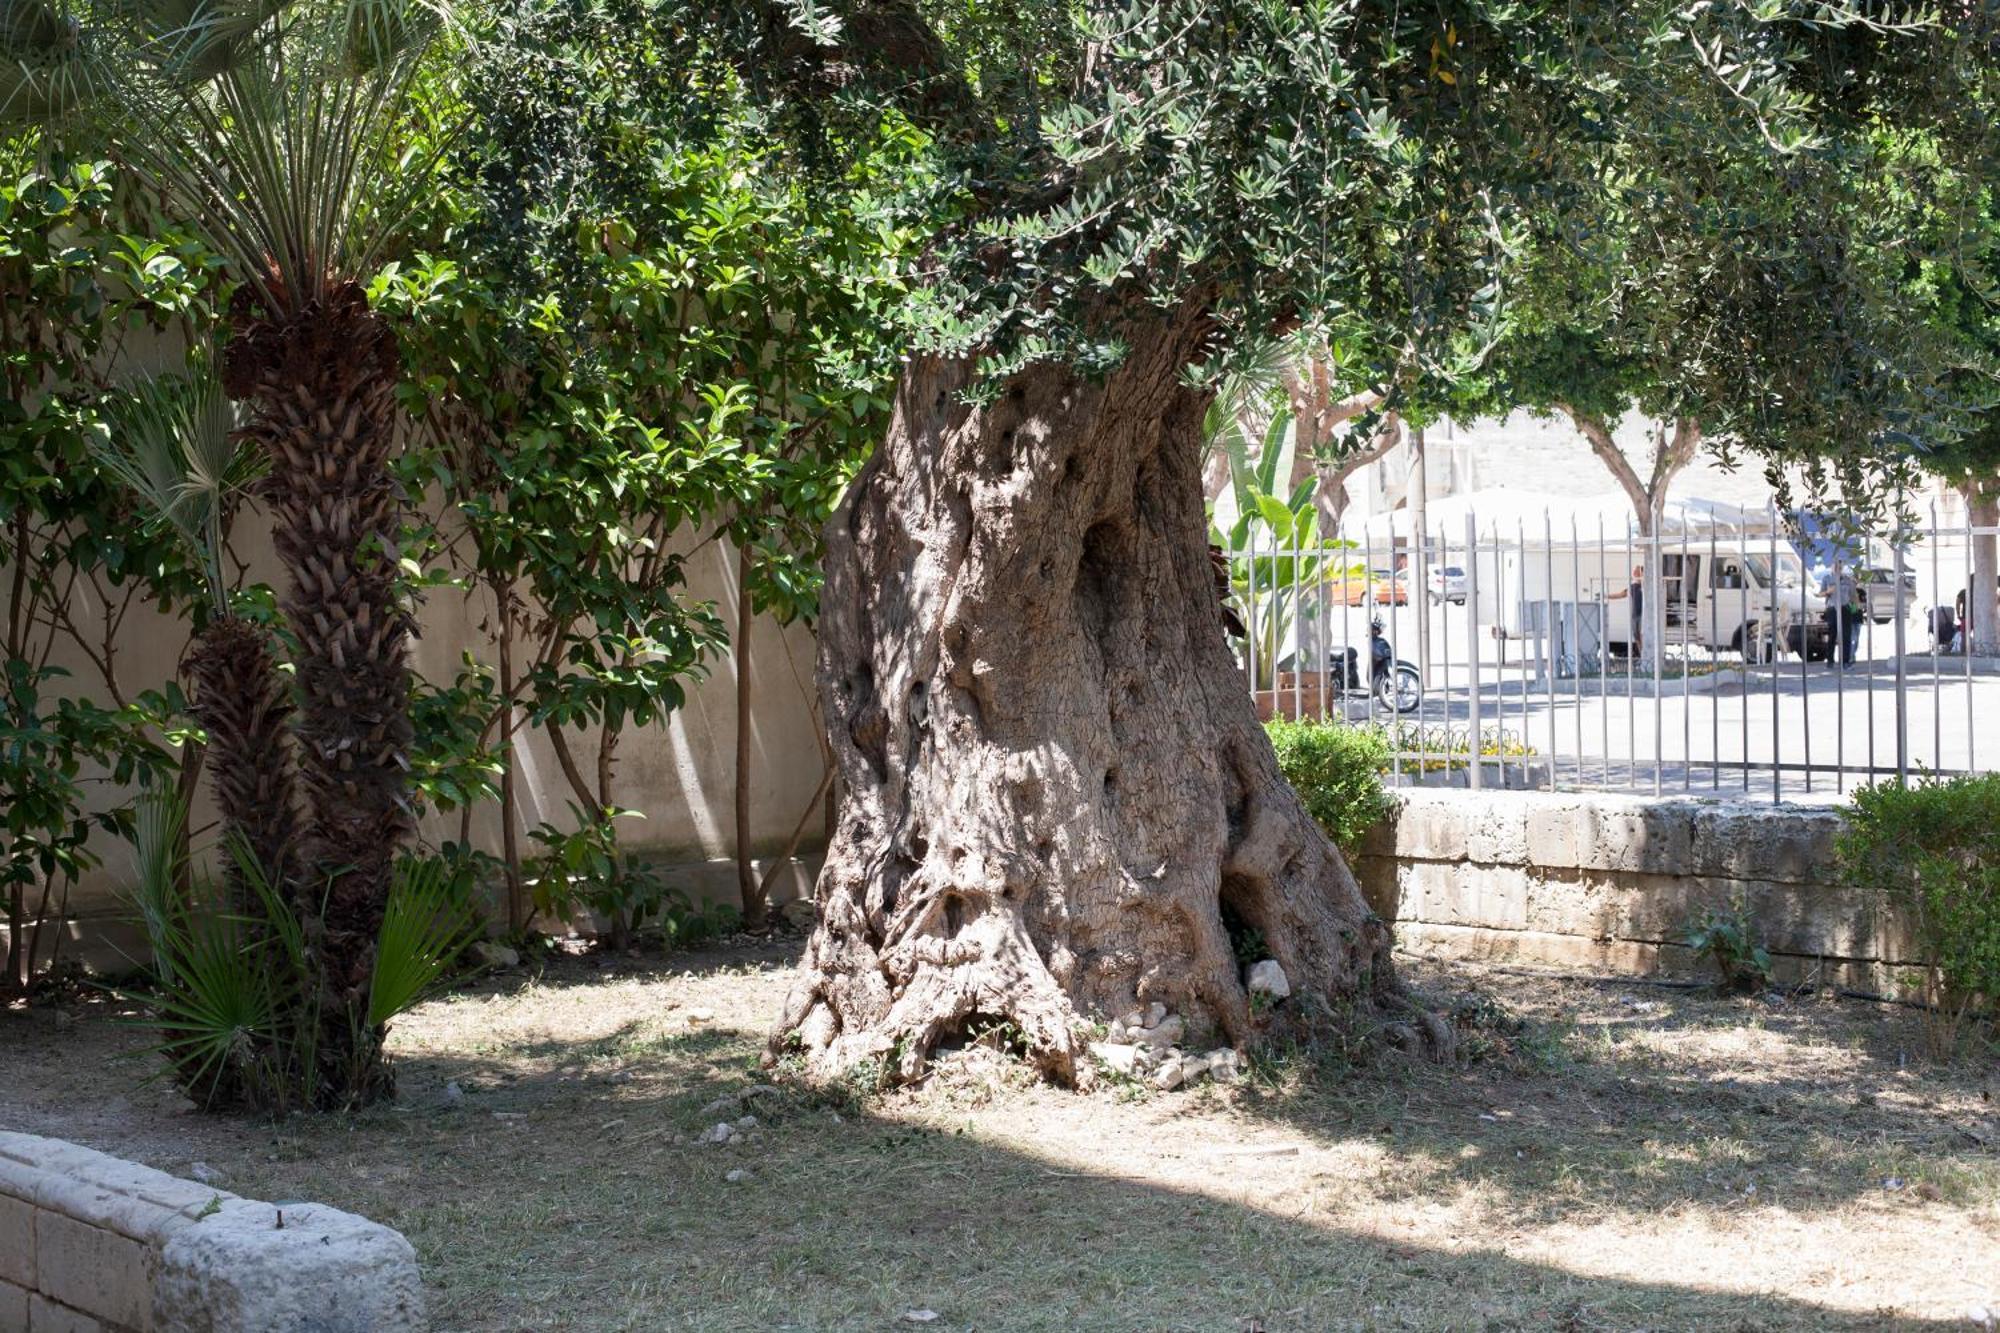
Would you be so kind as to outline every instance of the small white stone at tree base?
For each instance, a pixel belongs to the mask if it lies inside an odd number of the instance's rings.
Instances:
[[[1119,1073],[1130,1075],[1137,1070],[1140,1052],[1140,1048],[1134,1045],[1121,1043],[1100,1042],[1091,1044],[1089,1048],[1091,1054],[1108,1067]]]
[[[520,964],[520,954],[513,948],[495,941],[479,941],[472,945],[472,954],[482,965],[497,969],[506,969],[516,967]]]
[[[1157,1049],[1174,1046],[1181,1041],[1184,1033],[1183,1020],[1177,1016],[1165,1018],[1139,1035],[1140,1039],[1148,1045]]]
[[[1163,1002],[1155,1001],[1150,1004],[1147,1011],[1145,1027],[1156,1027],[1166,1018],[1167,1008]]]
[[[1231,1048],[1219,1048],[1210,1052],[1204,1057],[1209,1075],[1217,1081],[1226,1082],[1235,1080],[1242,1073],[1242,1058],[1238,1052]]]
[[[939,1318],[935,1311],[926,1308],[905,1311],[901,1317],[905,1322],[918,1323],[928,1323],[933,1322]]]
[[[1190,1083],[1209,1072],[1209,1057],[1201,1055],[1184,1053],[1179,1057],[1183,1080]]]
[[[727,1143],[736,1132],[732,1126],[726,1122],[718,1122],[701,1136],[699,1142],[710,1144],[720,1144]]]
[[[1123,1016],[1118,1020],[1126,1029],[1139,1029],[1147,1026],[1145,1009],[1134,1009]]]
[[[1154,1087],[1163,1091],[1169,1091],[1181,1086],[1186,1077],[1184,1063],[1178,1055],[1170,1055],[1153,1075],[1151,1081]]]
[[[1264,993],[1279,1001],[1292,994],[1289,982],[1280,964],[1276,960],[1266,959],[1253,965],[1248,973],[1247,986],[1252,993]]]

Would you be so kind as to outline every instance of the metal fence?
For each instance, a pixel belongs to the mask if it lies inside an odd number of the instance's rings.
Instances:
[[[1999,750],[2000,662],[1964,652],[1975,539],[2000,539],[2000,529],[1927,523],[1878,533],[1804,536],[1778,512],[1680,508],[1665,532],[1612,531],[1602,517],[1462,514],[1414,534],[1406,519],[1348,544],[1301,546],[1276,542],[1253,527],[1225,557],[1242,632],[1233,639],[1263,715],[1373,724],[1388,731],[1394,783],[1757,795],[1776,800],[1832,800],[1863,782],[1975,771]]]

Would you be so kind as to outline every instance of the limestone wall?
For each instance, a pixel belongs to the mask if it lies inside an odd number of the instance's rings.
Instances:
[[[1396,812],[1373,831],[1355,868],[1373,908],[1395,924],[1401,947],[1428,956],[1518,962],[1633,975],[1695,975],[1700,965],[1681,941],[1687,921],[1708,907],[1728,907],[1740,894],[1782,981],[1806,980],[1885,993],[1914,961],[1909,934],[1875,893],[1835,882],[1831,844],[1842,820],[1837,810],[1735,802],[1590,794],[1405,790],[1397,793]]]
[[[0,1333],[410,1333],[425,1326],[423,1292],[413,1250],[400,1233],[345,1212],[315,1204],[267,1205],[55,1139],[0,1131]]]

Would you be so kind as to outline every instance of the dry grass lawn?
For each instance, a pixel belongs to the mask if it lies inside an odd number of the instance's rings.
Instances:
[[[909,1329],[911,1312],[935,1311],[932,1330],[1732,1330],[1965,1328],[1968,1308],[2000,1302],[2000,1075],[1988,1068],[1927,1069],[1911,1014],[1855,1001],[1721,999],[1694,992],[1455,969],[1450,985],[1475,985],[1527,1023],[1485,1058],[1451,1070],[1393,1060],[1356,1071],[1304,1058],[1260,1060],[1246,1084],[1165,1095],[1111,1087],[1083,1097],[1033,1085],[999,1055],[975,1048],[921,1089],[862,1100],[788,1090],[756,1101],[757,1134],[728,1147],[696,1143],[705,1103],[755,1080],[755,1053],[790,973],[785,946],[752,946],[699,957],[561,960],[541,974],[490,978],[424,1007],[396,1028],[402,1099],[361,1117],[265,1123],[200,1116],[162,1085],[139,1088],[141,1038],[104,1005],[0,1014],[0,1126],[68,1137],[184,1174],[200,1160],[241,1193],[324,1200],[400,1227],[421,1252],[439,1330]]]

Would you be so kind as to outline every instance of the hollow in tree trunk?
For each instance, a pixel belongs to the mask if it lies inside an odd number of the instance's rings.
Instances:
[[[297,756],[305,819],[294,903],[320,970],[320,1099],[330,1105],[360,1105],[393,1092],[379,1027],[368,1020],[375,950],[397,855],[414,829],[406,794],[410,624],[395,587],[402,502],[389,467],[394,446],[394,394],[400,366],[394,334],[352,282],[282,313],[242,309],[223,364],[225,390],[252,409],[245,433],[270,459],[263,491],[272,511],[275,546],[289,578],[281,608],[297,641]]]
[[[1035,1060],[1056,1079],[1087,1081],[1083,1024],[1160,1000],[1196,1034],[1240,1045],[1273,1030],[1311,1031],[1350,1013],[1385,1014],[1400,1042],[1448,1049],[1450,1029],[1404,997],[1390,962],[1390,928],[1370,911],[1341,857],[1283,780],[1225,636],[1205,539],[1200,428],[1206,399],[1179,379],[1203,337],[1200,316],[1184,311],[1131,329],[1128,359],[1100,383],[1051,365],[1026,370],[983,409],[958,401],[971,376],[965,364],[919,360],[904,374],[889,432],[830,524],[818,678],[842,791],[841,815],[818,886],[820,921],[772,1041],[773,1056],[796,1044],[820,1074],[877,1058],[903,1079],[917,1074],[934,1048],[980,1019],[1012,1021]],[[1238,953],[1280,962],[1294,993],[1273,1011],[1252,1012]]]

